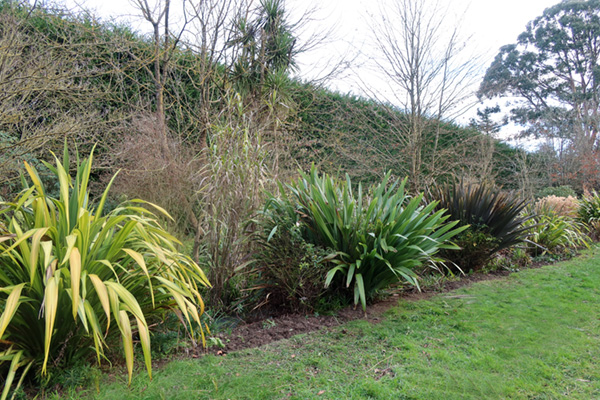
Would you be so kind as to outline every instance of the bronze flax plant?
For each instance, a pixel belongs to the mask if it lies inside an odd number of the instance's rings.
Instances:
[[[500,250],[526,242],[533,225],[524,223],[533,217],[522,214],[528,204],[527,200],[519,200],[514,194],[505,192],[486,184],[468,184],[461,182],[453,185],[446,185],[431,189],[430,199],[438,202],[437,209],[446,209],[452,219],[460,221],[460,225],[470,225],[472,230],[476,231],[480,230],[496,239],[496,243],[490,250],[490,255]]]

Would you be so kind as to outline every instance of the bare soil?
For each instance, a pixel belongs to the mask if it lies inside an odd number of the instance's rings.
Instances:
[[[212,346],[207,349],[195,348],[194,356],[209,353],[220,355],[225,355],[230,352],[261,346],[300,334],[338,326],[349,321],[361,319],[374,323],[379,322],[384,312],[398,304],[399,299],[410,301],[415,301],[429,298],[436,294],[451,291],[478,282],[498,279],[509,275],[510,271],[497,271],[489,274],[480,273],[464,276],[459,280],[445,282],[442,288],[428,289],[422,291],[412,290],[406,290],[395,293],[383,300],[368,306],[366,314],[360,306],[356,308],[350,307],[341,310],[334,315],[319,315],[289,314],[274,316],[265,316],[264,319],[238,325],[229,332],[218,332],[215,337],[219,339],[224,346]]]

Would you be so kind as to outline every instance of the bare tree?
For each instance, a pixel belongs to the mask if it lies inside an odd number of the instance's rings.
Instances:
[[[468,102],[474,91],[474,83],[479,65],[477,57],[469,57],[465,52],[465,43],[460,36],[459,25],[447,27],[443,21],[449,10],[449,6],[442,7],[441,3],[422,0],[395,0],[391,6],[386,2],[386,7],[381,7],[380,14],[372,17],[371,27],[374,41],[373,47],[379,54],[373,58],[376,68],[383,80],[384,89],[378,90],[372,86],[364,88],[379,101],[406,112],[406,121],[401,121],[391,133],[406,150],[410,167],[408,171],[413,188],[420,189],[434,180],[438,164],[445,160],[439,152],[444,129],[443,121],[452,121],[473,104]],[[424,146],[432,146],[428,156],[424,159]]]
[[[230,44],[235,33],[234,23],[247,13],[252,2],[251,0],[204,0],[188,2],[185,9],[190,21],[187,34],[184,38],[184,46],[194,51],[196,63],[194,67],[199,80],[193,80],[189,82],[200,94],[199,116],[200,148],[206,148],[207,140],[211,125],[214,121],[215,103],[220,101],[221,95],[225,90],[225,83],[223,79],[223,74],[218,72],[219,64],[229,70],[237,55],[236,50],[232,51]]]
[[[146,21],[150,23],[152,27],[153,49],[153,58],[152,67],[149,65],[142,64],[147,70],[152,79],[154,86],[157,130],[159,133],[159,140],[161,151],[165,157],[169,157],[168,136],[166,118],[164,94],[169,65],[177,48],[178,43],[188,22],[186,20],[176,34],[170,30],[170,24],[171,0],[159,0],[151,4],[146,0],[134,0],[133,2],[139,10]],[[130,55],[138,57],[133,51]]]

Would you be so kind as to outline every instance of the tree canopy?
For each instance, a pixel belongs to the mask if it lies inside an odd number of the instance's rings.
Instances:
[[[511,120],[527,127],[524,133],[536,136],[558,138],[577,147],[593,148],[598,147],[600,78],[600,68],[598,64],[600,52],[600,0],[577,1],[565,0],[545,10],[543,15],[528,24],[526,30],[518,38],[517,43],[502,47],[487,71],[479,90],[479,96],[483,98],[506,97],[517,97],[518,101],[511,110]]]

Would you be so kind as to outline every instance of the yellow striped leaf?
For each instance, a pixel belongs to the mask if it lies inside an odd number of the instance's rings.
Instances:
[[[47,363],[49,356],[50,347],[54,326],[58,303],[58,279],[56,276],[49,280],[45,290],[44,300],[45,328],[44,358],[44,360],[42,367],[42,374],[46,375],[47,369]]]
[[[81,256],[78,248],[74,247],[71,252],[69,259],[71,278],[72,300],[72,309],[73,317],[75,320],[77,313],[80,299],[79,294],[80,296],[81,263]]]
[[[131,311],[134,316],[142,320],[145,320],[145,318],[139,304],[135,298],[126,288],[119,284],[115,282],[110,281],[106,281],[105,285],[109,288],[121,299],[122,303],[128,307]]]
[[[110,325],[110,304],[108,292],[106,287],[103,282],[98,276],[94,274],[90,274],[89,277],[92,282],[107,318],[107,324],[105,336],[108,333]]]
[[[160,212],[167,217],[174,221],[174,220],[167,211],[163,208],[153,203],[138,199],[131,200],[132,203],[140,203],[148,205],[154,208]],[[147,214],[149,211],[145,209],[143,209]]]
[[[125,352],[126,365],[128,373],[128,385],[132,384],[131,383],[133,366],[133,344],[131,328],[129,318],[125,311],[121,310],[119,313],[119,326],[121,330],[123,343],[124,352]]]
[[[24,242],[32,236],[34,235],[37,230],[35,229],[30,230],[23,234],[19,227],[18,226],[13,219],[13,226],[15,227],[17,240],[9,247],[1,254],[3,254],[7,253],[13,250]],[[29,256],[29,252],[27,249],[26,255]]]
[[[131,249],[123,248],[123,251],[127,253],[142,269],[148,279],[149,288],[153,307],[155,307],[154,290],[153,292],[152,284],[144,258],[141,254]]]
[[[0,318],[0,337],[1,339],[5,331],[13,317],[16,311],[20,304],[20,298],[22,290],[26,283],[22,283],[13,287],[10,294],[7,299],[5,303],[4,309]]]
[[[142,347],[145,363],[150,379],[152,379],[151,351],[150,348],[150,337],[149,330],[146,324],[146,322],[136,318],[137,322],[140,340]]]
[[[67,243],[67,247],[64,258],[63,259],[60,265],[64,265],[69,259],[71,252],[75,246],[76,240],[77,239],[75,235],[69,235],[65,237],[65,239]]]
[[[33,285],[37,269],[41,238],[45,235],[49,228],[42,228],[37,230],[34,234],[32,238],[31,251],[29,259],[30,279],[30,284]]]
[[[24,164],[27,171],[35,187],[40,195],[44,195],[43,188],[43,187],[36,170],[33,168],[25,161]],[[26,197],[30,197],[28,196],[23,196]]]
[[[98,361],[99,365],[101,361],[101,356],[103,353],[103,341],[102,337],[100,333],[101,329],[96,315],[89,301],[85,300],[84,303],[85,312],[91,328],[94,341],[94,344]]]

